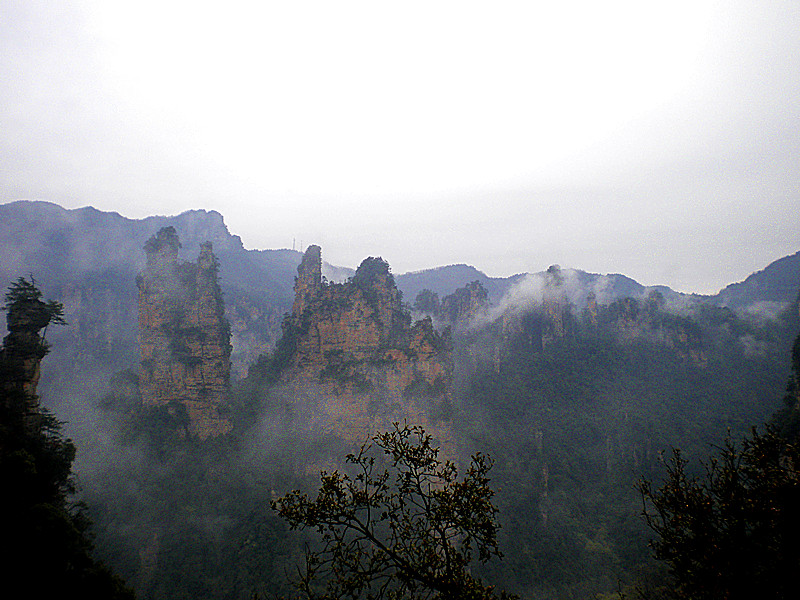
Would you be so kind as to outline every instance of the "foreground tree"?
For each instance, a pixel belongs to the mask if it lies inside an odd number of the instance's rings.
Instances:
[[[2,594],[30,598],[78,597],[85,599],[133,599],[133,593],[103,565],[91,558],[92,546],[88,533],[89,524],[78,507],[69,501],[74,488],[70,469],[75,455],[75,445],[61,435],[61,424],[50,414],[39,406],[36,394],[40,361],[48,352],[48,345],[41,331],[52,323],[63,323],[61,304],[54,302],[43,302],[34,281],[20,278],[10,288],[4,299],[9,333],[0,349],[0,490],[0,577]]]
[[[738,445],[728,439],[715,457],[707,463],[701,476],[691,476],[687,470],[687,462],[676,449],[667,467],[666,482],[657,490],[647,481],[640,482],[640,490],[645,504],[644,517],[657,536],[651,544],[655,557],[667,562],[675,582],[675,597],[697,600],[793,599],[800,597],[800,452],[771,429],[761,434],[754,429],[751,436]]]
[[[393,431],[377,435],[356,454],[347,455],[346,462],[353,467],[354,476],[337,472],[321,474],[321,488],[314,500],[296,490],[271,504],[292,528],[313,528],[322,536],[320,549],[306,551],[306,564],[297,584],[302,593],[309,598],[430,599],[487,599],[496,597],[494,590],[470,574],[469,566],[474,557],[484,563],[494,556],[501,557],[496,540],[498,526],[488,476],[492,461],[482,454],[475,454],[462,480],[458,479],[456,467],[449,461],[441,462],[431,437],[421,428],[396,425]]]

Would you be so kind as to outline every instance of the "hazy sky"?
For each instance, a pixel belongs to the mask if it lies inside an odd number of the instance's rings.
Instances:
[[[218,210],[249,249],[319,243],[328,262],[353,267],[367,255],[383,255],[397,273],[456,262],[471,263],[491,276],[541,270],[554,263],[595,272],[622,272],[645,284],[663,283],[682,291],[712,292],[800,248],[800,2],[764,0],[510,2],[364,1],[221,2],[0,0],[0,201],[46,199],[70,208],[90,205],[134,218],[201,208]]]

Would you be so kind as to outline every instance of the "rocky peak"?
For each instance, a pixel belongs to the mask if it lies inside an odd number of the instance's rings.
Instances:
[[[598,318],[599,310],[596,295],[594,292],[589,292],[587,295],[587,303],[585,311],[587,321],[591,326],[596,327],[598,324]]]
[[[546,274],[546,283],[547,287],[555,288],[562,287],[564,280],[564,276],[560,265],[555,264],[547,268]]]
[[[217,270],[217,260],[213,252],[213,244],[208,241],[201,244],[201,251],[198,260],[198,264],[201,270]]]
[[[457,290],[452,294],[445,297],[442,301],[440,311],[447,321],[457,326],[463,326],[468,324],[477,317],[485,314],[488,309],[488,293],[481,283],[476,280]]]
[[[294,287],[295,294],[295,298],[292,310],[292,315],[296,318],[300,317],[308,304],[308,302],[316,296],[322,285],[322,271],[321,248],[316,245],[312,245],[307,248],[297,269],[297,274]]]
[[[49,346],[42,332],[51,323],[63,324],[63,308],[60,303],[52,301],[44,302],[40,299],[41,295],[33,280],[29,281],[20,277],[16,282],[12,284],[6,294],[3,309],[7,311],[7,328],[9,332],[0,348],[0,393],[2,393],[2,405],[5,409],[20,410],[29,427],[32,423],[29,417],[37,413],[38,403],[37,388],[40,376],[40,362],[49,351]]]
[[[295,303],[284,324],[284,340],[278,345],[291,348],[282,377],[295,415],[306,414],[306,421],[312,423],[323,431],[351,442],[361,442],[368,436],[404,420],[421,425],[444,441],[452,442],[449,426],[441,423],[449,418],[452,380],[452,351],[449,334],[438,334],[429,318],[411,324],[410,315],[403,309],[401,292],[397,288],[388,264],[381,258],[369,257],[362,262],[352,279],[344,283],[329,283],[321,277],[321,252],[319,246],[310,246],[300,264],[295,284]]]
[[[406,315],[402,307],[402,294],[397,288],[388,263],[379,257],[368,257],[361,263],[352,279],[351,285],[355,286],[375,311],[376,318],[380,325],[380,330],[385,344],[388,340],[388,336],[396,334],[399,326],[402,330],[404,322],[407,326],[410,321],[410,316]]]
[[[158,272],[166,274],[170,274],[177,264],[179,252],[181,247],[178,235],[174,227],[170,226],[162,228],[152,237],[147,241],[144,247],[146,254],[146,260],[147,268],[151,273]]]
[[[220,407],[228,400],[231,363],[230,328],[224,313],[224,306],[217,276],[218,262],[210,242],[203,243],[196,263],[178,261],[178,252],[181,246],[176,230],[170,226],[161,229],[146,242],[147,266],[137,279],[139,291],[140,385],[143,405],[149,408],[164,408],[182,424],[185,434],[203,439],[230,432],[231,424],[220,412]]]

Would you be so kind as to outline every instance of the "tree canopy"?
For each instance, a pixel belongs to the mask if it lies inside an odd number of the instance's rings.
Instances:
[[[771,429],[761,434],[756,429],[738,446],[729,437],[715,456],[705,463],[702,474],[692,476],[687,462],[676,449],[668,463],[666,480],[659,489],[644,479],[639,486],[645,505],[644,515],[649,526],[658,535],[651,545],[656,558],[667,562],[675,581],[676,597],[697,600],[730,600],[759,598],[784,599],[800,597],[800,580],[796,577],[800,563],[800,452]]]
[[[312,528],[321,535],[320,548],[307,551],[305,569],[300,569],[298,588],[309,598],[430,599],[487,599],[496,597],[494,590],[470,574],[469,566],[475,557],[480,563],[501,555],[495,539],[498,527],[488,475],[492,462],[482,454],[474,455],[463,479],[459,479],[456,466],[452,462],[440,460],[432,439],[422,428],[396,425],[394,430],[376,435],[355,454],[348,455],[345,462],[353,468],[353,475],[337,472],[321,474],[321,486],[315,499],[296,490],[271,504],[292,528]]]
[[[1,308],[7,312],[7,321],[8,329],[11,335],[6,339],[6,346],[16,345],[19,339],[36,342],[31,347],[26,349],[15,347],[14,352],[26,351],[41,358],[47,353],[47,344],[43,335],[39,339],[38,332],[46,329],[49,324],[66,324],[63,315],[63,306],[58,302],[52,300],[45,302],[40,299],[42,294],[32,277],[29,281],[20,276],[9,288],[5,295],[5,303]]]

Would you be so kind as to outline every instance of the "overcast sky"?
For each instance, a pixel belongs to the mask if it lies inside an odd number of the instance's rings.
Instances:
[[[464,261],[494,276],[541,270],[554,263],[595,272],[623,272],[646,285],[665,284],[682,291],[712,292],[800,249],[800,2],[767,0],[507,2],[367,1],[224,2],[0,0],[0,202],[42,198],[72,208],[89,205],[135,218],[201,208],[218,210],[248,248],[281,248],[319,243],[328,262],[354,267],[367,255],[383,255],[397,273]]]

